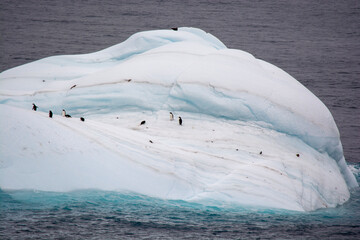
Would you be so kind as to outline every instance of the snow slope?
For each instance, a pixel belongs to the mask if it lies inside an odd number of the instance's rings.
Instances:
[[[180,27],[179,31],[161,30],[136,33],[124,42],[101,51],[89,54],[50,57],[8,70],[0,74],[1,145],[0,185],[2,189],[34,189],[50,191],[65,191],[88,188],[123,191],[132,191],[156,197],[194,201],[212,201],[309,211],[324,207],[333,207],[346,201],[350,198],[349,188],[359,186],[344,159],[338,130],[329,110],[317,97],[284,71],[243,51],[228,48],[215,37],[199,29]],[[184,119],[183,127],[169,120],[169,111]],[[71,119],[58,116],[63,108],[72,115]],[[39,107],[40,113],[28,110],[34,101]],[[50,108],[55,114],[53,119],[48,118],[46,113]],[[79,116],[85,116],[86,122],[79,121]],[[145,125],[138,125],[143,120],[147,120]]]

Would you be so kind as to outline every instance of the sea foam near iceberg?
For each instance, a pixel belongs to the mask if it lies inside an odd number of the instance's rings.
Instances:
[[[114,191],[131,191],[155,197],[200,202],[230,203],[305,211],[328,207],[334,207],[347,201],[350,196],[349,189],[359,185],[346,164],[337,127],[331,114],[324,104],[306,88],[284,71],[241,50],[229,49],[214,36],[199,29],[180,27],[178,31],[160,30],[136,33],[124,42],[101,51],[89,54],[49,57],[5,71],[0,74],[0,106],[2,113],[0,134],[1,138],[0,186],[3,190],[12,189],[34,189],[46,191],[68,191],[82,189],[100,189]],[[183,127],[169,120],[169,111],[184,119]],[[63,108],[74,117],[70,119],[59,116]],[[39,112],[28,110],[33,102],[39,106]],[[51,109],[55,114],[52,119],[48,118],[47,113]],[[80,115],[86,118],[85,122],[79,122]],[[147,120],[145,125],[138,125],[143,120]]]

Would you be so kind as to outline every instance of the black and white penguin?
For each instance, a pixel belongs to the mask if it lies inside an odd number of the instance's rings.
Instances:
[[[52,118],[53,114],[51,110],[49,110],[49,118]]]
[[[36,106],[33,102],[33,105],[32,110],[36,111],[38,107],[39,106]]]
[[[81,117],[80,118],[80,119],[83,123],[85,120],[85,118]]]
[[[182,125],[182,119],[179,115],[179,125]]]
[[[178,31],[178,28],[176,27],[174,27],[170,29],[173,29],[171,30]]]
[[[144,125],[146,122],[144,119],[140,124],[140,125]]]
[[[71,115],[65,113],[67,112],[63,109],[62,112],[62,116],[67,118],[71,118]]]
[[[170,112],[170,121],[173,121],[174,120],[174,116],[172,112]]]

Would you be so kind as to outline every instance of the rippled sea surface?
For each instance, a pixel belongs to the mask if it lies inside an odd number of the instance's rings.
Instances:
[[[42,58],[55,55],[89,53],[105,48],[123,41],[138,31],[184,26],[198,27],[218,37],[227,47],[244,50],[285,70],[308,88],[325,103],[332,113],[340,131],[345,158],[359,168],[360,154],[360,0],[339,1],[335,0],[323,1],[257,1],[181,1],[171,0],[167,1],[67,0],[58,1],[48,0],[1,0],[0,5],[0,71]],[[164,239],[182,238],[231,239],[236,238],[325,239],[360,239],[360,194],[358,189],[353,191],[351,200],[343,206],[309,213],[254,209],[226,206],[220,208],[173,201],[165,201],[132,194],[97,191],[84,191],[68,193],[52,193],[28,191],[0,192],[0,239],[52,238],[73,239],[117,239],[132,238]]]

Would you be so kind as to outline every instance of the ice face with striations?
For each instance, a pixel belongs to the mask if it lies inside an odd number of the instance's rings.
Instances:
[[[306,88],[284,71],[241,50],[229,49],[214,36],[197,28],[179,28],[179,31],[159,30],[136,33],[124,42],[101,51],[89,54],[49,57],[5,71],[0,74],[1,145],[0,152],[0,186],[2,190],[21,189],[33,189],[47,191],[67,191],[92,188],[115,191],[130,191],[166,199],[179,199],[210,204],[236,204],[304,211],[327,207],[334,207],[347,201],[350,196],[349,189],[359,186],[345,161],[337,127],[331,114],[324,104]],[[65,109],[73,118],[61,117],[61,109]],[[37,112],[31,111],[32,102],[39,107]],[[175,120],[170,122],[169,111],[174,112]],[[177,123],[178,116],[183,118],[183,126]],[[47,113],[50,109],[55,115],[50,119]],[[80,122],[79,117],[85,117],[85,122]],[[146,124],[140,125],[141,120],[146,120]]]

